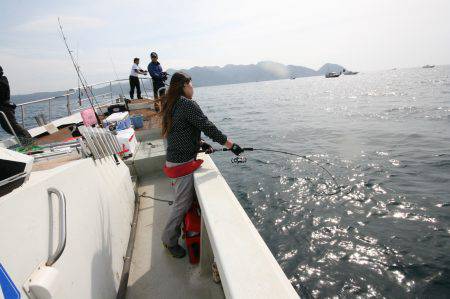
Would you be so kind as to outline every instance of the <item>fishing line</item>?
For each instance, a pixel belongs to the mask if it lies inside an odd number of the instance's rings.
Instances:
[[[77,76],[77,80],[78,94],[78,101],[80,107],[82,104],[81,95],[80,80],[79,76]],[[77,64],[79,61],[79,45],[77,41],[77,50],[76,54],[77,58],[76,57]]]
[[[118,81],[120,89],[122,93],[122,97],[123,96],[125,95],[123,90],[122,85],[120,81],[120,79],[116,70],[116,68],[112,58],[111,53],[109,53],[110,58],[110,62],[111,62],[114,73],[116,77],[117,82]]]
[[[310,162],[316,165],[328,174],[331,178],[336,186],[340,186],[335,178],[335,177],[328,169],[323,166],[318,162],[314,160],[309,158],[306,156],[284,151],[276,150],[261,148],[254,148],[253,151],[261,151],[279,153],[294,156],[301,158]]]
[[[330,196],[335,195],[339,193],[350,186],[347,186],[339,184],[334,175],[325,167],[319,162],[307,157],[308,156],[285,151],[271,149],[265,148],[242,148],[244,152],[247,151],[261,151],[265,152],[278,153],[298,157],[307,161],[315,165],[324,171],[331,179],[335,185],[336,191],[332,192],[320,192],[320,194]],[[247,161],[246,157],[238,156],[231,159],[231,162],[236,164],[245,163]],[[213,149],[213,152],[222,151],[230,151],[230,149],[224,148],[219,150]],[[351,187],[344,195],[348,194],[353,191],[354,187]]]
[[[285,151],[269,149],[265,148],[243,148],[244,152],[247,151],[260,151],[276,153],[284,154],[298,157],[316,165],[327,173],[333,181],[337,190],[335,192],[327,193],[321,192],[320,194],[329,196],[336,195],[344,189],[349,186],[340,185],[337,181],[334,175],[325,167],[318,162],[314,160],[307,157],[307,156],[289,152]],[[174,201],[158,198],[146,195],[144,191],[139,197],[148,198],[153,200],[167,203],[171,206],[174,202]],[[232,162],[235,163],[243,163],[247,162],[246,157],[241,156],[237,156],[231,160],[242,161],[244,162]],[[217,152],[231,151],[224,147],[223,149],[213,149],[212,153]],[[350,193],[354,189],[352,187],[346,194]],[[206,152],[204,151],[198,151],[201,152]]]
[[[253,148],[253,151],[261,151],[279,153],[298,157],[307,161],[315,165],[327,173],[327,174],[332,180],[335,186],[336,190],[335,192],[323,192],[323,194],[328,196],[335,195],[342,191],[344,189],[348,187],[348,186],[343,185],[339,184],[335,177],[327,168],[322,165],[317,161],[309,158],[305,155],[302,155],[285,151],[276,150],[263,148]],[[346,194],[350,193],[353,189],[352,187],[345,195]]]
[[[59,16],[58,18],[58,22],[61,35],[62,38],[76,72],[79,79],[91,106],[94,111],[95,116],[98,123],[101,127],[102,124],[98,115],[95,110],[94,104],[94,100],[98,108],[102,114],[103,114],[102,110],[99,105],[94,94],[93,95],[92,87],[92,85],[90,89],[92,97],[92,100],[88,92],[89,88],[86,79],[80,69],[80,67],[78,63],[75,59],[73,54],[69,47],[66,36],[65,36],[61,22]]]

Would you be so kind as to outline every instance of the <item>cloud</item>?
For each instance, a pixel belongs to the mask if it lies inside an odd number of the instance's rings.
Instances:
[[[76,76],[70,61],[66,57],[44,58],[37,59],[11,53],[0,49],[0,56],[2,59],[2,65],[10,83],[12,94],[26,94],[31,92],[55,90],[59,90],[63,88],[68,88],[76,85]],[[50,72],[44,72],[44,70],[53,70]]]
[[[82,71],[88,78],[90,83],[115,78],[111,58],[120,77],[127,77],[134,57],[141,57],[141,67],[147,67],[150,51],[158,52],[164,68],[188,68],[194,66],[222,66],[228,64],[248,64],[266,60],[318,68],[326,62],[336,62],[356,70],[366,70],[428,64],[441,64],[448,63],[450,25],[450,0],[434,0],[432,5],[425,0],[411,0],[406,4],[401,1],[382,0],[372,1],[349,0],[345,1],[320,0],[316,1],[281,0],[276,2],[229,0],[181,0],[177,1],[129,0],[125,6],[122,0],[102,0],[94,1],[66,0],[33,7],[17,10],[15,6],[0,21],[0,63],[8,67],[8,74],[14,82],[15,92],[60,89],[74,85],[74,71],[58,30],[57,16],[61,18],[70,48],[78,55]],[[7,10],[1,2],[0,11]]]
[[[54,32],[58,29],[58,15],[51,15],[41,18],[36,19],[25,23],[20,24],[14,27],[14,31],[25,32],[30,32],[34,33],[39,32],[41,33]],[[68,29],[72,31],[77,30],[97,28],[104,27],[107,23],[103,20],[99,18],[79,16],[61,16],[61,22],[64,29]]]

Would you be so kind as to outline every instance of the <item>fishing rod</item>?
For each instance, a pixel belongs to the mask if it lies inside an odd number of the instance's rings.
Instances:
[[[165,72],[166,76],[166,81],[170,75],[171,77],[172,75],[172,74]],[[167,86],[169,86],[169,84],[163,83]]]
[[[80,107],[82,104],[81,95],[80,80],[78,76],[77,75],[77,79],[78,95],[78,101]],[[76,60],[78,63],[79,59],[79,46],[77,41],[77,50],[76,54],[77,56]]]
[[[326,172],[331,179],[334,183],[336,191],[332,192],[321,192],[322,195],[330,196],[335,195],[339,193],[349,186],[340,185],[333,174],[325,167],[318,162],[314,160],[307,157],[307,156],[289,152],[285,151],[269,149],[265,148],[256,148],[246,147],[242,148],[243,152],[248,151],[260,151],[285,154],[298,157],[303,159],[317,166]],[[142,197],[152,199],[156,201],[164,202],[172,205],[174,201],[148,196],[145,192],[138,197]],[[217,152],[221,152],[232,151],[228,148],[216,149],[213,148],[212,150],[201,150],[197,153],[202,153],[211,154]],[[246,163],[247,160],[245,156],[236,156],[231,159],[231,163],[239,164]],[[353,191],[354,187],[353,187],[348,191],[344,195],[348,194]]]
[[[330,196],[335,195],[339,193],[349,186],[339,184],[335,177],[327,168],[317,161],[309,158],[307,156],[285,151],[271,149],[265,148],[259,148],[245,147],[247,148],[242,148],[243,152],[248,151],[261,151],[265,152],[278,153],[298,157],[307,161],[315,165],[324,171],[331,179],[335,185],[336,191],[328,193],[321,193],[324,195]],[[241,164],[247,162],[247,158],[244,156],[236,156],[231,159],[231,162],[235,164]],[[226,147],[221,149],[215,149],[209,150],[210,153],[232,151]],[[354,189],[352,187],[346,194],[350,193]],[[205,152],[204,150],[199,152]]]
[[[120,81],[119,77],[116,70],[115,65],[112,58],[111,53],[110,55],[110,60],[113,68],[114,74],[115,72],[116,80],[118,81],[122,94],[123,97],[124,95],[124,93],[121,82]]]
[[[92,89],[90,90],[93,98],[92,100],[91,97],[88,92],[87,82],[84,76],[81,71],[79,66],[76,62],[71,50],[70,49],[67,42],[67,39],[64,33],[61,22],[60,23],[60,19],[58,16],[58,21],[60,32],[66,48],[69,54],[71,60],[76,71],[78,77],[88,99],[91,106],[93,110],[97,121],[100,126],[101,126],[101,122],[99,117],[95,110],[93,101],[95,101],[97,105],[101,112],[101,109],[92,91]]]
[[[163,83],[164,85],[168,87],[170,85],[164,82]],[[154,79],[150,76],[149,78],[148,76],[148,79],[152,79],[152,80]],[[168,74],[169,75],[171,76],[172,75]]]

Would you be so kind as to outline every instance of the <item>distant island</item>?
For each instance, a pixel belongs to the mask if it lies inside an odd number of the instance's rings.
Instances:
[[[206,86],[231,84],[286,79],[324,75],[328,72],[341,73],[345,68],[337,64],[327,63],[317,70],[301,66],[289,65],[285,65],[280,63],[269,61],[263,61],[256,64],[244,65],[235,65],[229,64],[222,67],[215,66],[195,67],[188,69],[182,69],[180,70],[188,73],[192,78],[196,86]],[[172,73],[178,70],[170,69],[169,68],[168,73]]]
[[[196,87],[205,86],[220,85],[242,83],[263,81],[300,78],[300,77],[321,76],[328,72],[341,73],[345,68],[337,64],[327,63],[317,70],[301,66],[289,65],[285,65],[280,63],[269,61],[263,61],[256,64],[242,65],[235,65],[229,64],[222,67],[216,66],[194,67],[187,69],[182,69],[179,71],[184,71],[191,75]],[[55,91],[53,92],[39,92],[30,94],[16,95],[11,96],[12,101],[17,103],[61,95],[65,91]],[[109,92],[109,86],[95,89],[96,94],[106,93]],[[121,94],[120,86],[114,86],[112,91],[116,94]],[[128,94],[128,85],[125,81],[123,84],[125,96]],[[167,72],[171,74],[178,70],[168,68]],[[92,84],[97,82],[88,82]],[[148,89],[148,84],[145,85]]]

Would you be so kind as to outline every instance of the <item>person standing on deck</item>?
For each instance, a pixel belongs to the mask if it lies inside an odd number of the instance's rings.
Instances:
[[[178,244],[178,240],[181,234],[181,225],[185,216],[192,204],[195,194],[193,173],[201,164],[203,160],[196,160],[197,153],[201,149],[207,153],[212,153],[212,147],[201,139],[201,131],[215,142],[229,148],[236,156],[243,152],[240,146],[234,143],[215,126],[203,113],[199,105],[192,99],[194,92],[191,79],[188,75],[182,72],[176,72],[172,76],[168,90],[164,97],[162,109],[162,135],[167,140],[166,160],[164,171],[169,178],[171,178],[175,193],[175,200],[162,236],[163,245],[167,248],[173,257],[180,258],[184,257],[186,253],[185,249]]]
[[[159,98],[158,91],[161,87],[165,87],[165,83],[164,83],[167,79],[167,73],[163,71],[162,67],[158,60],[158,54],[154,52],[150,53],[151,61],[148,66],[148,71],[152,79],[153,83],[153,88],[154,98],[155,100]]]
[[[22,144],[27,143],[32,140],[32,138],[28,131],[18,124],[15,115],[15,111],[16,105],[10,102],[10,90],[9,83],[7,77],[3,75],[3,69],[0,65],[0,109],[6,116],[13,130],[20,140]],[[0,115],[0,124],[3,129],[9,134],[13,135],[13,133],[8,125],[7,121],[4,119],[3,115]]]
[[[137,91],[137,97],[138,99],[142,99],[140,86],[139,77],[138,75],[141,74],[146,75],[148,71],[145,71],[139,68],[139,58],[134,58],[134,62],[132,66],[131,72],[129,77],[130,89],[130,99],[133,99],[134,95],[134,89],[138,90]]]

